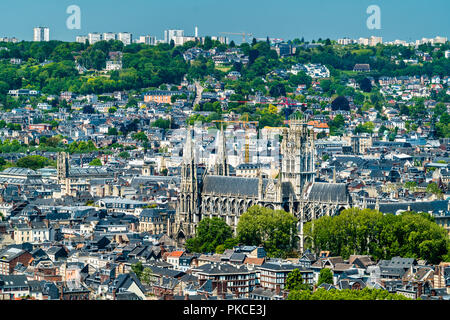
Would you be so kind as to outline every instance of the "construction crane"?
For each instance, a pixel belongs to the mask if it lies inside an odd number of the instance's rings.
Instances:
[[[251,37],[254,35],[251,33],[241,32],[241,33],[225,32],[221,32],[221,34],[235,35],[239,35],[243,37],[243,42],[247,42],[246,40],[246,36]]]
[[[238,123],[243,124],[245,133],[245,138],[246,140],[245,145],[245,163],[249,163],[250,161],[249,148],[249,138],[247,130],[249,128],[249,124],[255,124],[256,126],[260,123],[257,121],[248,121],[248,114],[246,114],[246,120],[240,120],[242,121],[235,120],[231,120],[227,121],[223,120],[214,120],[211,122],[218,123]]]

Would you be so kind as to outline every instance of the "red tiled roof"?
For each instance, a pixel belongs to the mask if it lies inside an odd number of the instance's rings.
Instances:
[[[168,256],[173,257],[179,257],[185,252],[181,251],[172,251],[174,252],[170,252]]]
[[[265,262],[265,258],[255,258],[247,257],[244,262],[244,264],[248,264],[261,265]]]

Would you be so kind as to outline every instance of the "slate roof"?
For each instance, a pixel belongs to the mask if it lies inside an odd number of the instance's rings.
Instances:
[[[164,277],[180,278],[181,277],[186,274],[183,272],[182,271],[165,268],[161,268],[156,266],[148,266],[152,271],[153,274],[158,275]]]
[[[395,214],[399,210],[408,210],[408,207],[410,207],[410,210],[417,212],[430,212],[437,213],[440,211],[446,212],[448,208],[448,200],[434,200],[436,201],[413,202],[386,203],[379,203],[379,211],[383,213],[390,213]],[[367,204],[368,209],[374,209],[376,204]]]
[[[28,281],[26,276],[24,275],[0,275],[0,287],[4,289],[7,288],[28,287],[29,287]]]
[[[118,294],[118,292],[122,292],[126,291],[131,285],[134,281],[136,284],[143,293],[147,292],[146,291],[142,284],[137,277],[133,272],[131,272],[127,274],[120,274],[116,279],[109,289],[111,290],[116,289]]]
[[[236,266],[224,263],[220,264],[205,264],[193,270],[197,273],[202,273],[211,275],[232,274],[236,274],[249,273],[249,270],[244,266]]]
[[[256,268],[259,269],[263,269],[275,271],[291,271],[295,269],[305,270],[305,268],[301,266],[292,264],[290,263],[278,263],[270,262],[266,262]]]
[[[69,171],[69,176],[72,177],[88,177],[101,175],[104,176],[109,174],[107,170],[105,168],[101,167],[83,167],[85,168],[77,167],[71,167]]]
[[[118,292],[120,293],[116,293],[116,300],[142,300],[141,298],[134,293],[132,292]]]
[[[266,298],[271,299],[275,297],[280,295],[277,295],[276,291],[259,287],[260,288],[256,288],[251,292],[251,296],[265,297]]]
[[[220,176],[208,175],[204,178],[203,185],[203,192],[207,193],[216,194],[223,194],[244,195],[252,197],[258,197],[258,187],[259,179],[257,178],[236,177],[232,176]],[[268,179],[263,179],[263,187],[268,184]]]
[[[1,251],[0,252],[0,259],[3,261],[7,261],[7,262],[11,261],[21,255],[25,253],[25,250],[20,249],[13,247],[5,249]]]
[[[314,182],[310,188],[307,192],[307,199],[311,201],[327,202],[344,203],[348,203],[350,198],[346,185],[342,183],[332,183]]]
[[[198,290],[198,292],[205,292],[212,293],[213,291],[212,281],[209,278],[208,280],[204,282],[204,283]]]
[[[245,254],[241,253],[233,253],[230,258],[230,262],[237,262],[241,263],[245,260],[246,256]]]

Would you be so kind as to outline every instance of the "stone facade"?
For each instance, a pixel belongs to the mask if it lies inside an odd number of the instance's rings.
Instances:
[[[235,231],[240,216],[252,206],[257,205],[274,209],[282,209],[295,215],[298,219],[299,250],[303,251],[303,224],[325,215],[338,215],[342,210],[351,206],[351,199],[346,184],[334,183],[315,182],[315,173],[314,158],[315,150],[313,133],[308,129],[306,124],[292,121],[290,128],[286,128],[283,133],[283,140],[281,146],[281,169],[278,179],[264,178],[260,172],[257,178],[239,177],[228,175],[225,147],[226,143],[223,131],[220,132],[218,151],[215,164],[211,173],[204,169],[202,165],[197,163],[194,151],[194,145],[191,129],[188,133],[181,168],[181,182],[175,221],[168,229],[171,237],[177,240],[180,245],[187,239],[195,235],[196,225],[204,217],[222,217]]]

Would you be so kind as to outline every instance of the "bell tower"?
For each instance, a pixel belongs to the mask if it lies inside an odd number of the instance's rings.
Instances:
[[[194,142],[192,138],[193,131],[189,127],[187,134],[186,143],[183,152],[183,158],[181,166],[181,178],[180,191],[178,199],[178,205],[176,211],[175,224],[173,232],[178,243],[183,243],[185,239],[194,236],[195,232],[195,226],[199,219],[199,213],[198,211],[200,198],[199,195],[199,179],[197,169],[197,165],[195,157]]]
[[[59,152],[57,158],[57,167],[58,181],[59,183],[63,183],[66,178],[68,178],[69,174],[69,157],[68,153],[64,152]]]
[[[305,185],[314,182],[315,177],[314,158],[314,153],[315,149],[314,144],[314,136],[307,127],[306,123],[295,120],[291,120],[290,127],[285,129],[281,146],[282,161],[280,178],[282,182],[289,182],[291,183],[297,199],[301,198]]]

